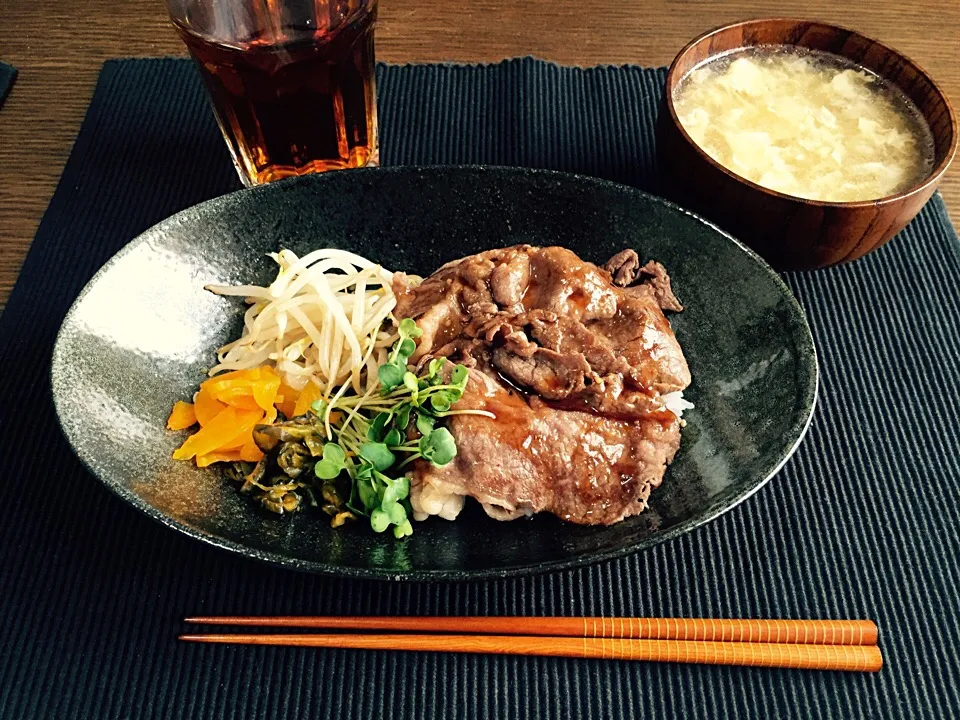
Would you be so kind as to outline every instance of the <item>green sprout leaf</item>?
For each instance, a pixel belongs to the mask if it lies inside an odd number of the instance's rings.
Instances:
[[[428,435],[433,431],[436,419],[422,412],[417,415],[416,426],[418,431],[423,435]]]
[[[431,360],[428,365],[428,369],[427,378],[435,378],[446,362],[446,358],[442,357],[438,357]]]
[[[378,367],[378,376],[382,386],[385,391],[390,391],[400,385],[403,381],[405,369],[393,364],[388,363]]]
[[[411,338],[402,338],[399,342],[398,356],[405,361],[411,356],[412,356],[416,349],[416,344]]]
[[[386,432],[386,426],[392,417],[390,413],[386,412],[381,412],[376,415],[370,424],[367,434],[367,439],[374,442],[381,442]]]
[[[384,472],[390,468],[396,461],[395,456],[384,443],[374,442],[366,442],[360,446],[359,451],[360,457],[370,462],[376,471]]]
[[[452,384],[461,388],[465,387],[469,373],[468,369],[463,364],[457,364],[451,374],[451,384]]]
[[[375,532],[380,533],[384,532],[390,525],[390,519],[388,513],[378,509],[372,512],[370,518],[371,527]]]
[[[412,409],[412,405],[408,403],[403,403],[395,412],[395,427],[402,431],[406,430],[409,423],[410,414]]]
[[[342,466],[344,463],[346,457],[345,452],[339,444],[333,443],[325,443],[323,451],[323,459],[333,462]]]
[[[322,459],[317,462],[314,467],[314,472],[319,479],[326,480],[332,480],[338,476],[345,466],[345,454],[342,448],[336,443],[326,443],[323,447]]]
[[[380,506],[380,499],[370,483],[369,479],[359,479],[356,481],[358,494],[360,500],[366,510],[370,510]]]
[[[428,435],[423,436],[419,442],[419,449],[422,456],[437,466],[444,466],[453,460],[457,453],[456,443],[447,428],[437,428]]]
[[[307,428],[313,435],[301,439],[303,453],[318,480],[313,483],[300,483],[298,492],[312,499],[311,488],[322,492],[325,511],[331,514],[342,504],[354,515],[368,515],[372,530],[381,533],[392,527],[395,538],[412,535],[410,492],[410,480],[405,477],[390,477],[401,472],[406,465],[421,457],[438,466],[449,464],[458,453],[453,437],[435,415],[446,413],[462,396],[469,374],[466,367],[458,363],[447,373],[448,358],[434,357],[417,371],[408,371],[407,364],[417,351],[416,339],[424,333],[411,318],[397,322],[398,336],[385,363],[379,366],[380,396],[367,402],[367,396],[338,399],[336,409],[349,409],[330,418],[328,432],[332,432],[334,441],[327,442],[326,433]],[[310,410],[320,417],[331,410],[331,404],[321,399],[311,405]],[[410,431],[411,419],[416,424],[417,436]],[[344,475],[348,476],[351,485],[343,488]]]
[[[401,338],[419,338],[422,334],[422,330],[417,326],[415,321],[409,318],[405,318],[399,323],[398,330]]]
[[[449,392],[445,391],[440,391],[430,396],[430,405],[435,412],[445,412],[449,410],[454,400]]]
[[[386,511],[392,524],[399,526],[407,520],[406,510],[400,503],[395,503]]]
[[[388,447],[395,447],[402,444],[402,437],[400,431],[393,427],[386,435],[383,441]]]
[[[393,481],[392,486],[398,500],[405,500],[409,495],[409,479],[405,477],[400,477]]]
[[[391,481],[384,490],[381,502],[381,508],[388,513],[397,503],[399,499],[397,496],[395,489]]]
[[[412,394],[414,398],[416,398],[419,388],[417,376],[410,372],[405,372],[405,373],[402,379],[404,385]]]

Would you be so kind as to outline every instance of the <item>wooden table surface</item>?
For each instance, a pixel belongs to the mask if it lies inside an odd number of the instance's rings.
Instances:
[[[528,54],[566,64],[639,63],[647,66],[668,64],[687,40],[714,26],[750,17],[783,16],[814,18],[850,27],[900,50],[926,68],[956,104],[960,106],[960,2],[933,0],[895,3],[884,0],[838,3],[827,0],[737,0],[578,0],[382,0],[377,37],[377,59],[393,63],[446,61],[487,62]],[[79,3],[56,0],[3,0],[0,59],[17,67],[21,74],[0,112],[0,309],[4,306],[23,259],[58,180],[92,94],[99,68],[106,58],[186,54],[168,21],[162,0],[85,0]],[[948,175],[941,189],[950,207],[960,208],[960,161]]]

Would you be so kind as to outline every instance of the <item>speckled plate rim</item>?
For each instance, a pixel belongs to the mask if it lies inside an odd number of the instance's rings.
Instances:
[[[114,494],[151,518],[190,537],[218,548],[279,567],[343,578],[394,581],[472,581],[532,575],[569,570],[624,557],[672,540],[708,523],[733,509],[752,496],[771,480],[793,455],[807,434],[813,419],[819,395],[819,360],[811,330],[804,310],[782,278],[754,251],[712,222],[672,202],[633,187],[590,176],[542,169],[489,165],[427,165],[366,168],[341,171],[336,175],[378,173],[445,173],[494,171],[554,178],[560,182],[589,185],[633,196],[690,217],[730,242],[754,261],[774,282],[805,331],[802,338],[808,347],[809,381],[802,398],[808,412],[790,428],[796,439],[773,469],[723,502],[713,504],[698,515],[639,541],[566,559],[479,570],[422,570],[390,571],[337,565],[300,559],[258,549],[213,535],[179,522],[159,510],[128,489],[100,477],[82,455],[61,417],[62,408],[58,400],[58,368],[66,361],[61,350],[61,336],[82,302],[96,284],[114,265],[144,242],[149,234],[162,225],[174,223],[201,208],[211,210],[248,194],[269,193],[303,184],[323,183],[331,174],[320,174],[291,178],[251,188],[245,188],[213,198],[184,209],[144,230],[109,259],[85,285],[64,317],[54,345],[50,368],[50,383],[58,421],[71,449],[86,469]]]

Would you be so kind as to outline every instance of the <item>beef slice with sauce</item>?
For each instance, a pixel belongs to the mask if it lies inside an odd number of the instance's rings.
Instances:
[[[500,520],[545,511],[575,523],[610,524],[643,511],[651,489],[658,486],[680,443],[679,420],[665,407],[661,394],[684,389],[690,382],[689,370],[662,307],[679,308],[664,269],[654,262],[641,267],[634,251],[617,254],[615,268],[601,269],[563,248],[520,246],[484,252],[449,263],[417,286],[396,275],[397,317],[413,317],[423,331],[414,360],[443,356],[471,367],[470,379],[457,410],[484,410],[497,416],[457,415],[448,420],[458,447],[458,457],[442,469],[420,460],[413,469],[411,499],[418,518],[433,514],[453,519],[467,496],[476,498],[490,515]]]

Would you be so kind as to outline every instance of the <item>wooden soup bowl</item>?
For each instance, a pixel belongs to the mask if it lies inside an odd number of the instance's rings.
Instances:
[[[777,18],[744,21],[707,32],[683,47],[669,69],[659,121],[659,158],[666,196],[710,219],[739,237],[779,270],[815,269],[854,260],[881,246],[913,219],[932,195],[956,153],[958,138],[957,118],[946,96],[917,64],[892,49],[851,30],[813,21]],[[721,166],[694,143],[679,122],[672,97],[682,79],[697,66],[715,55],[758,45],[789,45],[829,52],[850,59],[896,85],[917,105],[932,131],[935,148],[934,168],[926,179],[906,191],[875,200],[852,202],[824,202],[799,198],[764,188]]]

